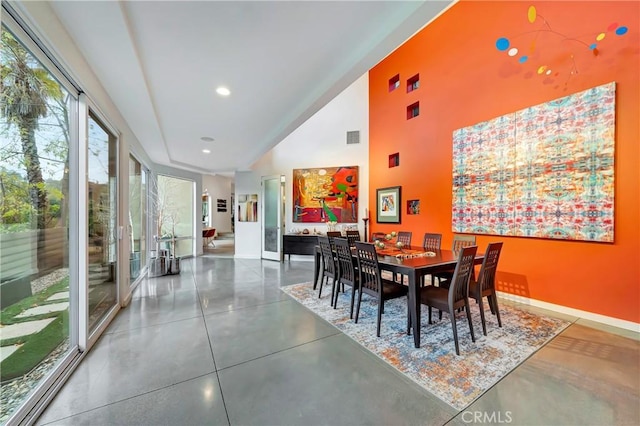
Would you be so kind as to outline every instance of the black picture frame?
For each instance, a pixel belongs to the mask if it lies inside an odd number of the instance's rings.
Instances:
[[[376,190],[376,219],[377,223],[401,223],[402,200],[401,197],[401,186],[394,186],[392,187],[380,188]]]

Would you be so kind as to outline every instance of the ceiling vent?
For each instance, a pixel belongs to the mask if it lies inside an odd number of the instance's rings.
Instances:
[[[346,143],[349,144],[359,144],[360,142],[360,132],[358,131],[347,131],[346,136]]]

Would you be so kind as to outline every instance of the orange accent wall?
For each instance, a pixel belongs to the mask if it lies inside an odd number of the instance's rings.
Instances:
[[[370,191],[371,231],[412,230],[414,243],[421,243],[423,232],[443,233],[443,247],[451,246],[452,160],[452,134],[454,130],[612,81],[616,82],[615,239],[613,244],[480,235],[476,238],[481,251],[492,241],[501,240],[505,242],[499,266],[498,285],[499,290],[551,303],[634,322],[640,323],[640,174],[640,37],[640,2],[511,2],[464,1],[458,3],[400,47],[370,71]],[[529,60],[523,64],[496,49],[495,42],[499,37],[507,37],[523,51],[531,46],[518,46],[516,36],[540,27],[527,22],[527,11],[530,4],[537,7],[538,19],[545,18],[552,30],[540,34]],[[374,217],[376,188],[402,185],[402,221],[400,225],[377,224]],[[563,39],[557,32],[590,43],[602,31],[607,36],[599,42],[597,56],[583,44]],[[420,215],[406,215],[406,201],[410,199],[421,199]],[[613,23],[628,27],[627,35],[617,36],[606,29]],[[407,121],[407,106],[419,101],[420,115]],[[418,73],[420,87],[407,94],[406,81]],[[400,166],[388,168],[388,155],[400,152]],[[400,87],[389,93],[389,79],[400,74]],[[550,77],[538,75],[536,69],[545,64],[554,71]],[[569,76],[571,53],[579,73]]]

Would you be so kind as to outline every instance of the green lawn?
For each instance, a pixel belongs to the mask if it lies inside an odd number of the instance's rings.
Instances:
[[[21,347],[0,363],[0,379],[4,381],[19,377],[29,372],[41,362],[68,337],[69,327],[69,319],[68,310],[43,314],[24,318],[15,318],[21,313],[30,308],[52,303],[59,303],[64,300],[46,302],[47,298],[56,293],[68,290],[69,284],[68,277],[49,287],[40,293],[31,296],[0,311],[0,323],[5,326],[22,322],[51,318],[55,319],[43,329],[37,333],[10,339],[1,339],[0,344],[3,346],[21,344]]]

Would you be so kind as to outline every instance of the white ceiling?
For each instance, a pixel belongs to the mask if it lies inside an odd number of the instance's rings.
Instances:
[[[155,163],[211,174],[247,170],[253,163],[337,95],[447,7],[451,1],[253,1],[53,1],[51,5],[150,157]],[[233,93],[225,99],[214,92],[219,85],[227,86]],[[215,138],[213,142],[201,141],[204,136]],[[211,149],[211,154],[203,154],[203,148]]]

